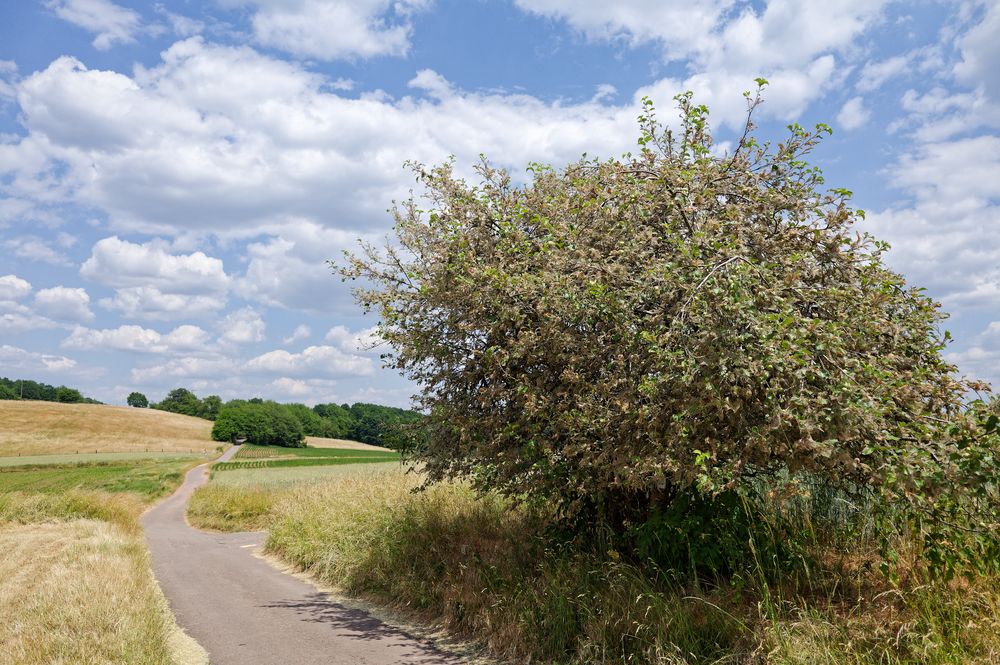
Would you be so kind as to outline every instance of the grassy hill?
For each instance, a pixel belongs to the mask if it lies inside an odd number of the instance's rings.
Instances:
[[[35,401],[0,401],[0,456],[125,452],[157,451],[172,452],[197,452],[210,451],[217,445],[210,437],[212,423],[202,419],[163,411],[90,404],[69,404]]]

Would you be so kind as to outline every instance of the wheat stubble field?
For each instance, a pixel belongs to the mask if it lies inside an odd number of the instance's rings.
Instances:
[[[25,401],[0,401],[0,457],[33,455],[72,454],[123,452],[143,452],[210,453],[217,447],[210,437],[211,423],[205,420],[162,411],[102,405]]]

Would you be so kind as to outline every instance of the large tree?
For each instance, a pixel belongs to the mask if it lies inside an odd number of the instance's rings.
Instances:
[[[138,408],[147,408],[149,405],[148,399],[142,392],[134,391],[128,395],[127,400],[128,406]]]
[[[690,491],[707,496],[749,489],[794,474],[809,474],[848,492],[890,487],[900,497],[939,471],[953,481],[961,471],[946,461],[956,444],[942,426],[960,415],[964,389],[941,354],[948,337],[939,332],[939,305],[884,264],[885,243],[855,229],[862,212],[849,207],[850,191],[825,188],[822,173],[804,160],[830,128],[791,126],[788,138],[775,146],[754,139],[752,116],[761,96],[747,93],[748,115],[744,134],[728,152],[713,146],[705,108],[680,95],[681,122],[673,130],[657,121],[651,103],[643,109],[639,153],[605,161],[586,159],[560,170],[533,163],[528,184],[518,187],[507,173],[482,162],[475,185],[454,176],[452,164],[414,168],[427,196],[395,208],[397,242],[349,257],[343,275],[364,280],[356,298],[381,316],[380,334],[395,348],[388,361],[420,385],[419,405],[429,413],[417,453],[431,479],[467,478],[482,488],[556,503],[563,514],[621,525],[644,519]]]

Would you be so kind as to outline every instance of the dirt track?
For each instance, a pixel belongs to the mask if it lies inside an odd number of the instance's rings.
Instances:
[[[208,651],[212,664],[219,665],[394,664],[456,665],[463,660],[440,652],[429,645],[359,610],[348,608],[333,601],[306,582],[279,571],[253,554],[266,537],[264,533],[215,534],[197,531],[188,526],[184,518],[187,503],[194,489],[207,481],[208,464],[191,470],[178,492],[148,512],[142,520],[153,561],[154,572],[181,627]],[[235,453],[235,446],[219,459],[225,460]]]

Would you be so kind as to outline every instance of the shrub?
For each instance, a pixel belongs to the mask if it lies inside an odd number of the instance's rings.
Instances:
[[[418,405],[430,413],[414,451],[432,481],[466,477],[480,489],[555,504],[563,517],[579,525],[606,524],[619,532],[669,512],[676,501],[694,491],[710,498],[736,491],[745,500],[803,475],[844,492],[914,506],[908,528],[956,537],[951,554],[970,562],[984,552],[978,537],[996,543],[997,520],[995,432],[961,424],[964,390],[941,353],[949,337],[939,334],[939,305],[884,265],[885,244],[853,228],[863,212],[849,207],[850,191],[825,188],[822,174],[803,159],[831,129],[821,124],[811,131],[791,124],[789,137],[775,147],[755,140],[751,119],[760,91],[748,97],[747,129],[733,152],[719,157],[707,127],[708,110],[679,95],[680,129],[665,128],[648,102],[640,119],[639,154],[606,161],[586,159],[560,170],[534,163],[529,184],[515,187],[509,174],[484,162],[477,169],[482,181],[473,186],[454,176],[451,164],[414,170],[427,191],[427,206],[412,199],[394,210],[398,243],[381,250],[367,244],[342,270],[343,277],[367,281],[354,292],[362,307],[380,314],[379,334],[394,347],[386,360],[421,386]]]
[[[273,445],[291,447],[305,447],[303,427],[285,406],[270,401],[252,402],[232,401],[223,406],[219,413],[212,430],[212,438],[217,441],[231,441],[239,437],[245,437],[248,443],[260,445]]]

